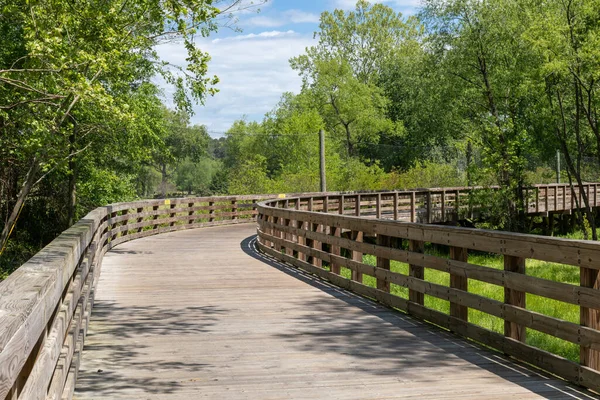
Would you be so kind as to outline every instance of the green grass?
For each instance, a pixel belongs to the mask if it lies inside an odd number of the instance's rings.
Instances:
[[[579,285],[579,268],[566,265],[527,259],[526,264],[526,274],[532,276],[575,285]],[[577,306],[527,293],[526,298],[527,309],[574,323],[579,323],[579,307]],[[527,343],[531,345],[575,361],[579,360],[579,346],[540,332],[527,328]],[[477,310],[469,309],[469,322],[498,333],[504,333],[504,323],[502,319]],[[499,301],[504,301],[504,291],[503,287],[475,280],[469,278],[468,287],[469,292]],[[503,269],[503,256],[477,253],[469,254],[469,263],[496,269]],[[450,277],[448,273],[426,268],[424,277],[426,281],[449,287]],[[449,313],[450,307],[450,302],[425,294],[425,306],[444,313]],[[392,260],[390,270],[401,274],[408,275],[409,269],[408,264]],[[390,288],[391,293],[408,300],[408,289],[397,285],[392,284]],[[363,275],[363,283],[368,286],[376,288],[376,279],[368,275]],[[376,256],[366,255],[362,258],[364,263],[370,265],[376,265]],[[446,258],[448,256],[427,248],[426,253]],[[345,277],[350,279],[351,271],[346,268],[342,268],[340,273]]]

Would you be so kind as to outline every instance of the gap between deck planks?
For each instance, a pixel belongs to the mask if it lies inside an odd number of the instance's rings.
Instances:
[[[145,238],[122,244],[105,255],[75,395],[76,399],[382,399],[400,398],[465,399],[594,398],[580,389],[559,380],[549,378],[447,333],[328,284],[300,271],[273,262],[253,250],[254,223],[175,232]]]

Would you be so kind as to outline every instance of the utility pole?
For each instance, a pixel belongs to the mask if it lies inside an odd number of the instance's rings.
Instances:
[[[325,161],[325,144],[324,131],[322,128],[319,132],[320,148],[320,188],[321,192],[326,192],[326,184]]]
[[[557,149],[556,154],[556,175],[557,183],[560,184],[560,150]]]

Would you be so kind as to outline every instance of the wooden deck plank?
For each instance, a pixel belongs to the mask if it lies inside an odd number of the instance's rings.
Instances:
[[[253,223],[233,226],[190,230],[149,237],[126,243],[109,252],[105,257],[75,394],[76,399],[369,399],[431,398],[436,399],[513,399],[559,398],[592,399],[589,393],[559,380],[549,378],[463,340],[328,284],[297,270],[273,263],[269,264],[252,252],[250,237],[256,232]]]

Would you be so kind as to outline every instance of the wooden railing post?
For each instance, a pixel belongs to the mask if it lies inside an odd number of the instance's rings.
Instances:
[[[409,264],[409,275],[412,277],[423,280],[424,278],[424,268],[421,266]],[[409,240],[409,251],[416,253],[424,253],[424,242],[419,240]],[[412,289],[409,289],[409,301],[422,305],[424,305],[424,294],[416,291]]]
[[[454,204],[455,209],[456,221],[460,220],[460,190],[456,190],[455,193],[455,206]]]
[[[117,223],[113,222],[110,226],[111,234],[111,241],[113,241],[117,238],[118,234],[118,233],[113,231],[117,228]],[[117,212],[113,212],[110,215],[110,219],[115,218],[120,214]]]
[[[310,248],[321,250],[322,248],[321,243],[316,240],[311,239],[307,240],[307,244]],[[312,223],[308,223],[308,230],[314,232],[322,232],[321,225]],[[320,258],[312,256],[310,260],[312,265],[320,267],[322,266],[322,261]],[[308,211],[312,211],[314,206],[312,197],[310,197],[308,204]]]
[[[344,196],[340,195],[338,203],[338,214],[343,216],[344,208]],[[341,246],[332,243],[330,252],[334,255],[339,256],[341,255]],[[341,227],[331,226],[331,235],[337,238],[341,237],[341,231],[342,231]],[[341,267],[332,261],[330,265],[331,271],[332,273],[339,274],[341,273]]]
[[[580,307],[580,325],[582,326],[591,328],[596,330],[600,330],[600,310],[584,307]],[[580,346],[580,363],[585,366],[600,371],[600,351],[591,349],[590,347],[586,347]],[[580,285],[587,288],[600,289],[600,271],[587,268],[581,268],[580,273]],[[600,291],[598,291],[598,296],[600,296]]]
[[[432,216],[433,210],[432,199],[432,195],[430,190],[428,190],[426,195],[427,209],[426,207],[427,216],[427,220],[426,218],[427,223],[431,224],[433,221],[433,214]]]
[[[356,195],[355,208],[355,214],[356,216],[360,216],[361,214],[361,195],[359,194]]]
[[[188,220],[188,224],[190,225],[194,223],[195,219],[192,218]],[[188,216],[190,216],[190,217],[194,215],[194,211],[192,210],[191,210],[188,212]],[[194,203],[189,201],[188,206],[190,209],[194,206]]]
[[[156,214],[156,212],[159,210],[159,206],[157,205],[155,206],[153,206],[152,209],[155,213],[151,219],[156,220],[157,220],[159,216],[159,214]],[[158,226],[157,224],[154,224],[152,229],[155,230],[159,227]]]
[[[468,292],[468,278],[463,275],[450,274],[450,287]],[[468,307],[451,302],[450,307],[450,315],[464,321],[468,321]],[[468,262],[468,252],[466,248],[451,246],[450,249],[450,259],[462,262]]]
[[[554,186],[554,210],[552,211],[557,211],[558,209],[558,186]]]
[[[297,220],[296,223],[296,228],[299,230],[297,235],[296,236],[296,240],[299,245],[306,245],[307,242],[305,237],[301,234],[300,230],[302,230],[306,229],[306,223],[303,221]],[[298,256],[297,254],[298,259],[302,261],[306,261],[306,254],[302,252],[298,252]],[[299,198],[296,203],[296,210],[300,210],[301,208],[301,201]]]
[[[169,218],[174,218],[176,215],[176,213],[173,213],[173,212],[169,214]],[[175,208],[176,208],[177,205],[175,204],[170,204],[170,208],[171,210]],[[176,221],[173,221],[169,223],[169,226],[174,226],[176,223]]]
[[[209,222],[213,222],[214,220],[214,202],[210,201],[208,202],[209,208]]]
[[[416,222],[416,192],[412,191],[411,193],[410,206],[410,222]]]
[[[283,221],[283,225],[288,229],[291,225],[292,227],[292,222],[290,219],[284,218]],[[292,241],[292,233],[288,233],[287,230],[283,235],[286,241]],[[292,256],[293,254],[293,250],[291,247],[285,246],[285,252],[287,255]]]
[[[446,198],[446,194],[445,190],[442,190],[441,195],[441,221],[442,223],[445,222],[446,218],[445,217],[445,208]]]
[[[504,320],[504,336],[523,342],[526,340],[526,328],[523,326],[516,323]],[[526,308],[526,297],[524,292],[504,287],[504,293],[505,303],[511,305],[523,308]],[[504,255],[504,270],[507,271],[516,273],[525,274],[525,258],[513,256]]]
[[[398,207],[399,197],[398,192],[394,192],[393,197],[393,218],[394,220],[398,220]]]
[[[548,191],[548,187],[547,185],[544,189],[545,199],[545,207],[544,212],[548,213],[549,211],[549,202]]]
[[[382,203],[381,193],[377,193],[376,198],[376,218],[381,218],[381,201]]]
[[[232,215],[231,219],[233,220],[237,220],[238,218],[237,212],[238,210],[237,204],[237,200],[232,200],[231,202],[232,206],[231,209]]]
[[[352,231],[351,234],[352,240],[359,242],[363,242],[363,232],[359,231]],[[362,283],[363,279],[363,274],[360,272],[352,270],[351,279],[358,282]],[[352,260],[363,263],[363,253],[358,251],[352,251]]]
[[[138,214],[145,212],[143,207],[140,207],[136,210]],[[138,217],[136,222],[139,223],[143,222],[144,217]],[[137,230],[137,232],[142,232],[143,228],[144,227],[139,227]]]
[[[377,256],[377,267],[386,270],[390,271],[390,260],[381,256]],[[377,289],[390,293],[390,284],[387,279],[383,279],[377,278]],[[391,238],[388,236],[377,234],[377,245],[387,247],[391,246]]]

